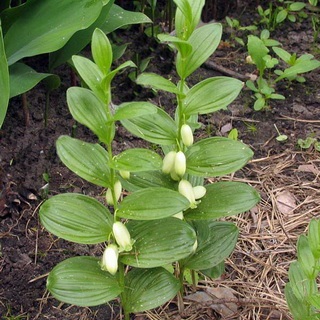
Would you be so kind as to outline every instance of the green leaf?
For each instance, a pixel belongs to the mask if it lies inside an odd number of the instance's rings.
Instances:
[[[272,48],[275,53],[284,61],[289,64],[291,59],[291,54],[285,50],[281,48],[278,47],[274,47]]]
[[[182,196],[179,192],[161,187],[152,187],[154,188],[141,189],[125,197],[118,207],[117,216],[124,218],[138,220],[148,220],[159,219],[172,216],[173,215],[188,208],[190,204],[186,197]]]
[[[255,101],[254,106],[253,105],[255,111],[258,111],[262,109],[266,106],[266,103],[265,98],[261,97],[260,97]]]
[[[130,192],[134,192],[141,189],[152,187],[162,187],[171,189],[176,190],[177,188],[177,182],[171,179],[169,175],[162,173],[162,171],[144,171],[142,172],[130,173],[130,178],[127,180],[121,179],[121,182],[125,189]]]
[[[146,116],[148,115],[157,113],[157,107],[153,104],[149,102],[146,102],[141,101],[137,102],[131,102],[123,103],[120,105],[116,107],[115,112],[113,118],[115,120],[119,120],[132,119],[137,117]]]
[[[269,50],[265,45],[263,41],[256,36],[252,35],[248,35],[248,43],[247,45],[249,54],[256,65],[260,73],[261,74],[262,74],[266,66],[265,65],[265,60],[262,58],[264,57],[268,54]]]
[[[142,116],[138,118],[128,119],[121,121],[122,125],[130,132],[135,135],[147,141],[154,143],[165,145],[171,145],[176,143],[177,135],[177,127],[175,122],[166,112],[159,108],[157,108],[157,113],[151,114],[146,116]]]
[[[56,142],[57,152],[61,160],[69,169],[82,178],[96,185],[104,187],[111,187],[110,174],[110,170],[108,165],[109,157],[106,150],[98,144],[87,143],[77,139],[72,138],[68,136],[60,136]]]
[[[176,85],[169,80],[159,75],[152,73],[143,73],[138,76],[136,80],[137,84],[147,87],[149,87],[160,90],[177,94],[180,93]]]
[[[180,288],[179,281],[169,272],[163,268],[155,268],[153,269],[134,269],[128,272],[128,273],[125,277],[125,289],[122,296],[123,298],[122,302],[126,311],[132,313],[141,312],[158,307],[170,300],[177,294]]]
[[[221,277],[225,271],[225,262],[223,261],[217,265],[208,269],[200,270],[201,273],[213,279],[217,279]]]
[[[313,306],[319,310],[320,310],[320,293],[317,293],[312,295],[308,298],[308,302]]]
[[[196,236],[195,232],[191,226],[182,220],[175,218],[167,218],[148,221],[131,221],[126,225],[129,231],[131,236],[135,241],[132,252],[121,255],[119,260],[128,265],[140,268],[151,268],[165,265],[184,258],[188,256],[192,253],[194,244],[196,240]]]
[[[92,38],[92,42],[91,46],[93,59],[96,64],[100,69],[104,75],[107,75],[111,67],[112,61],[113,61],[113,57],[112,48],[109,40],[102,30],[97,28],[94,32]]]
[[[110,10],[109,14],[103,25],[101,25],[100,29],[106,33],[110,33],[117,29],[128,25],[137,24],[152,23],[152,21],[144,14],[140,12],[133,12],[125,10],[119,6],[117,5],[113,5]]]
[[[191,146],[185,153],[187,160],[187,173],[199,176],[219,176],[231,173],[243,167],[250,159],[254,155],[250,148],[241,142],[222,137],[212,137],[200,141]]]
[[[197,235],[198,246],[194,254],[182,261],[182,265],[186,268],[197,270],[207,269],[217,265],[226,259],[233,251],[238,237],[238,228],[233,223],[225,222],[217,222],[208,220],[206,221],[196,221],[192,222],[192,226],[195,228]]]
[[[278,24],[282,22],[286,19],[288,15],[288,11],[286,9],[282,9],[284,10],[279,11],[276,17],[276,21]]]
[[[28,91],[38,84],[41,81],[47,78],[51,78],[51,80],[55,85],[52,87],[58,87],[60,84],[60,78],[56,75],[45,73],[38,73],[33,69],[26,65],[22,63],[15,63],[9,67],[10,77],[10,98],[18,95]]]
[[[295,3],[290,3],[289,7],[289,11],[299,11],[303,9],[306,5],[305,3],[301,2],[293,2]]]
[[[225,108],[237,97],[243,86],[243,82],[239,81],[239,80],[227,77],[215,77],[213,78],[209,78],[200,82],[194,86],[188,91],[183,105],[182,112],[187,116],[198,113],[201,114],[205,114],[217,111]]]
[[[110,0],[102,9],[98,18],[86,29],[77,31],[68,41],[62,48],[56,51],[49,54],[49,71],[56,67],[64,63],[70,59],[73,55],[77,54],[90,43],[93,33],[96,28],[100,28],[107,18],[109,14],[110,9],[113,4],[114,0]]]
[[[319,259],[320,257],[320,220],[312,219],[309,224],[308,237],[308,239],[309,245],[315,259]]]
[[[132,172],[145,171],[160,170],[162,165],[162,158],[155,152],[151,150],[140,148],[133,148],[124,151],[113,158],[113,165],[114,169],[120,170],[124,170]]]
[[[307,61],[302,61],[284,70],[283,74],[275,80],[277,81],[282,80],[280,79],[291,77],[296,75],[299,74],[308,72],[320,67],[320,61],[316,60],[311,60]]]
[[[10,90],[9,77],[8,65],[4,47],[2,31],[1,24],[1,20],[0,23],[0,86],[1,90],[0,99],[0,129],[5,119],[5,118],[9,101]]]
[[[222,28],[221,24],[216,23],[212,23],[203,26],[195,30],[190,37],[188,41],[192,48],[192,52],[185,58],[179,54],[177,56],[176,68],[179,75],[182,79],[186,78],[202,65],[212,54],[216,49],[220,43],[222,32]]]
[[[117,297],[123,290],[118,283],[116,278],[107,272],[101,270],[98,259],[93,257],[80,256],[67,259],[55,266],[47,278],[47,288],[55,298],[63,302],[80,306],[94,306],[103,304]]]
[[[310,314],[308,306],[299,299],[297,297],[294,293],[292,289],[291,283],[287,283],[285,286],[285,297],[290,311],[296,320],[303,320],[308,319],[308,318]]]
[[[260,201],[260,197],[257,191],[252,187],[244,183],[232,181],[224,181],[206,185],[205,187],[207,191],[205,195],[195,209],[190,209],[185,212],[185,219],[217,219],[222,217],[229,216],[244,212],[250,209]]]
[[[103,103],[108,103],[107,95],[102,85],[102,81],[104,77],[103,73],[95,63],[87,58],[79,56],[72,56],[72,60],[77,71],[82,79],[86,84],[97,96]]]
[[[292,290],[294,294],[300,301],[304,301],[311,295],[317,292],[317,288],[316,283],[314,280],[309,280],[307,276],[304,272],[299,262],[295,261],[290,264],[290,265],[288,273],[290,285]]]
[[[297,245],[298,260],[303,271],[307,276],[310,280],[314,279],[319,271],[315,269],[316,267],[316,262],[311,250],[309,244],[307,236],[303,235],[301,235],[298,240]]]
[[[55,1],[47,0],[37,1],[39,0],[28,0],[21,8],[20,16],[15,20],[6,33],[4,40],[9,65],[23,58],[57,50],[63,46],[77,30],[88,28],[98,17],[102,8],[102,2],[99,0],[73,0],[69,1],[59,0]]]
[[[107,106],[96,96],[94,92],[85,88],[76,87],[72,87],[67,90],[67,101],[69,109],[74,119],[80,123],[86,126],[98,136],[100,141],[107,144],[112,140],[113,136],[113,123],[109,122],[107,118],[106,111]]]
[[[86,195],[67,193],[63,194],[57,195],[44,202],[40,209],[40,220],[43,226],[50,232],[59,237],[72,242],[87,244],[97,244],[108,240],[108,236],[112,231],[113,217],[107,208],[98,201]]]
[[[167,42],[171,43],[171,46],[174,46],[178,51],[181,56],[181,58],[185,59],[192,51],[192,47],[190,43],[177,37],[168,35],[169,34],[159,34],[158,37],[161,42]]]

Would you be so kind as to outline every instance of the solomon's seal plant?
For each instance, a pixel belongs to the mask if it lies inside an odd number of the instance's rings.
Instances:
[[[81,194],[69,193],[53,196],[42,205],[40,211],[40,222],[53,234],[67,240],[85,244],[103,244],[104,250],[99,257],[81,256],[70,258],[58,264],[50,273],[47,280],[47,287],[54,297],[64,302],[81,306],[92,306],[102,304],[119,297],[126,320],[130,313],[141,312],[161,305],[183,292],[184,273],[191,270],[212,276],[234,249],[238,234],[238,228],[231,222],[219,222],[219,218],[241,213],[253,207],[259,200],[259,194],[247,184],[231,181],[222,181],[204,185],[205,177],[216,177],[232,173],[244,166],[254,153],[243,143],[223,137],[213,137],[195,141],[194,132],[199,126],[198,115],[211,113],[224,108],[236,98],[243,86],[242,82],[233,78],[223,77],[208,78],[190,88],[186,79],[212,55],[220,41],[222,30],[219,23],[209,24],[196,29],[199,22],[204,0],[176,0],[176,36],[160,35],[159,39],[176,49],[176,69],[180,79],[176,84],[156,74],[143,72],[137,79],[137,83],[175,94],[178,101],[174,117],[150,102],[130,102],[111,108],[111,81],[118,71],[126,67],[134,67],[133,63],[129,61],[112,70],[112,50],[108,39],[99,28],[94,31],[92,39],[92,51],[93,61],[79,56],[72,56],[73,63],[87,88],[72,87],[67,90],[67,101],[72,116],[93,131],[101,143],[90,143],[62,135],[57,141],[57,153],[64,164],[82,178],[106,189],[106,206],[91,197]],[[149,149],[133,148],[116,154],[112,144],[116,130],[116,123],[125,127],[130,133],[162,148],[162,156]]]

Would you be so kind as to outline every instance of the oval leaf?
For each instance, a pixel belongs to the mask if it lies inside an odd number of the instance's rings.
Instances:
[[[118,170],[124,170],[132,172],[152,170],[160,170],[162,165],[162,158],[158,154],[153,151],[147,149],[139,148],[129,149],[124,151],[113,158],[113,167]]]
[[[166,112],[159,108],[157,108],[157,113],[152,114],[131,119],[123,120],[121,122],[124,127],[130,132],[135,135],[147,141],[154,143],[165,145],[171,145],[176,143],[177,135],[177,127],[174,121]]]
[[[107,152],[104,148],[97,144],[88,143],[68,136],[60,136],[56,142],[57,152],[59,157],[64,164],[72,171],[82,178],[96,185],[104,187],[111,187],[110,176],[110,170],[108,166],[108,161],[109,157]]]
[[[115,111],[113,119],[116,120],[132,119],[133,118],[144,116],[151,114],[157,113],[157,108],[154,104],[147,102],[129,102],[127,103],[123,103],[116,108]]]
[[[92,37],[92,42],[91,46],[92,50],[92,54],[94,61],[103,73],[105,75],[109,72],[113,59],[113,57],[112,48],[108,38],[107,37],[101,29],[95,29],[95,30]]]
[[[159,219],[172,216],[173,215],[188,208],[190,204],[186,197],[182,196],[179,192],[161,187],[156,187],[154,188],[142,189],[135,192],[124,198],[118,207],[117,216],[124,218],[138,220],[148,220]]]
[[[97,244],[108,240],[108,237],[112,230],[113,218],[108,209],[95,199],[81,194],[66,193],[66,194],[57,195],[44,202],[40,209],[40,220],[43,226],[50,232],[59,237],[69,241],[86,244]]]
[[[245,183],[230,181],[224,181],[211,184],[205,186],[207,191],[205,195],[195,209],[189,210],[185,212],[185,217],[188,219],[217,219],[221,217],[229,216],[244,212],[250,209],[259,202],[260,198],[258,192],[253,188]]]
[[[213,77],[200,82],[189,90],[184,101],[183,112],[188,116],[194,114],[204,114],[214,112],[225,108],[237,97],[243,86],[243,82],[229,77]]]
[[[22,5],[19,17],[15,20],[6,33],[4,40],[9,65],[23,58],[54,51],[62,47],[76,31],[89,27],[98,17],[102,8],[102,2],[99,0],[76,0],[68,1],[60,0],[56,1],[46,0],[39,1],[35,0],[31,0]]]
[[[112,276],[107,272],[101,270],[98,259],[93,257],[80,256],[67,259],[57,265],[50,273],[47,279],[47,288],[55,298],[63,302],[80,306],[94,306],[103,304],[117,297],[122,291],[122,289],[118,283],[116,278]]]
[[[212,138],[204,139],[191,146],[185,153],[187,160],[187,173],[200,176],[219,176],[231,173],[243,167],[253,155],[253,153],[250,148],[241,142],[222,137],[214,137]]]
[[[194,221],[192,224],[196,231],[197,235],[198,246],[195,253],[191,256],[182,261],[182,265],[187,268],[197,270],[209,269],[210,268],[217,265],[226,259],[233,251],[238,237],[238,228],[232,223],[226,222],[204,221]]]
[[[140,268],[150,268],[162,266],[184,258],[191,254],[196,238],[195,232],[191,226],[182,220],[175,218],[168,218],[149,221],[131,221],[126,225],[132,237],[135,241],[132,252],[129,254],[123,254],[120,259],[124,263],[128,265]]]
[[[122,302],[126,311],[132,313],[141,312],[155,308],[162,305],[166,302],[170,300],[176,295],[180,288],[179,281],[169,272],[163,268],[155,268],[153,269],[133,269],[125,276],[125,289],[123,295],[122,294],[123,300]]]
[[[10,90],[8,65],[6,57],[5,52],[3,41],[1,25],[0,26],[0,86],[1,90],[0,101],[0,129],[2,125],[6,115],[9,99]]]

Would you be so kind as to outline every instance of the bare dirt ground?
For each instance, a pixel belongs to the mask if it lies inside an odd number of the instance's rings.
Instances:
[[[230,219],[239,226],[240,236],[235,251],[226,263],[226,271],[222,277],[214,280],[206,278],[200,280],[196,290],[202,293],[200,297],[192,296],[194,288],[186,286],[185,311],[179,312],[174,301],[156,310],[136,315],[132,319],[194,319],[243,319],[251,320],[274,319],[291,319],[285,301],[283,291],[290,262],[296,258],[295,244],[298,236],[305,232],[310,219],[320,215],[320,154],[312,146],[308,149],[302,149],[296,144],[299,138],[315,137],[320,139],[320,114],[319,69],[306,75],[306,83],[279,86],[278,91],[286,96],[287,100],[273,102],[269,111],[253,112],[250,91],[244,90],[227,111],[219,112],[202,119],[203,127],[199,136],[226,135],[226,128],[238,128],[239,138],[254,150],[255,156],[244,169],[231,176],[223,177],[219,179],[244,181],[254,186],[261,193],[261,202],[249,212]],[[57,238],[45,231],[38,221],[38,209],[45,197],[64,192],[79,192],[99,197],[104,191],[87,183],[70,172],[59,160],[55,151],[55,141],[61,134],[72,134],[81,139],[95,141],[91,133],[85,128],[75,123],[68,110],[65,99],[66,89],[72,85],[68,66],[63,66],[56,71],[62,78],[62,86],[51,94],[48,124],[44,126],[45,91],[41,85],[27,93],[30,121],[26,127],[20,97],[11,100],[7,117],[0,133],[0,309],[1,319],[121,319],[116,303],[95,308],[80,308],[60,303],[47,293],[45,287],[47,273],[59,262],[74,255],[101,255],[101,247],[72,244]],[[133,29],[117,35],[131,41],[126,58],[138,52],[142,56],[151,54],[152,58],[148,71],[174,77],[172,52]],[[318,45],[314,44],[310,21],[305,20],[295,24],[286,23],[272,34],[290,52],[311,53],[320,58]],[[253,67],[245,64],[246,49],[229,42],[230,32],[225,28],[222,45],[209,60],[238,74],[244,75],[255,71]],[[114,102],[150,99],[167,110],[172,110],[173,97],[162,94],[155,96],[150,91],[139,87],[122,74],[115,81]],[[123,130],[119,130],[115,144],[119,151],[142,143]],[[204,65],[190,81],[195,81],[222,74]],[[255,7],[247,7],[245,15],[241,16],[241,11],[233,12],[235,18],[255,17]],[[288,135],[288,140],[282,143],[276,140],[275,124],[282,134]],[[46,63],[45,56],[32,62],[40,65]],[[225,312],[226,307],[233,310],[233,316],[228,316]]]

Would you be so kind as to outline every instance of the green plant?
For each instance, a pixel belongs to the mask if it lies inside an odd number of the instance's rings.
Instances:
[[[320,151],[320,142],[315,138],[311,136],[310,136],[305,139],[299,138],[297,142],[298,146],[303,149],[308,149],[312,146],[314,146],[315,150]]]
[[[282,142],[286,141],[288,139],[287,135],[281,134],[279,130],[276,125],[275,123],[274,126],[278,134],[278,136],[276,138],[277,141]]]
[[[306,18],[306,13],[301,9],[304,9],[306,5],[304,2],[286,1],[282,0],[278,0],[278,3],[273,2],[269,2],[269,9],[264,9],[260,6],[258,6],[258,13],[260,17],[259,23],[265,25],[268,30],[274,31],[278,25],[282,23],[286,20],[288,20],[292,22],[296,22],[296,17],[297,15],[302,18]]]
[[[209,24],[196,29],[204,2],[197,0],[176,1],[176,26],[177,36],[159,35],[161,41],[168,42],[176,48],[176,69],[180,79],[177,84],[156,74],[144,73],[136,78],[139,84],[176,94],[177,104],[174,119],[162,109],[148,102],[130,102],[111,108],[111,80],[121,68],[134,66],[132,62],[127,62],[111,71],[112,52],[109,40],[99,28],[94,31],[92,41],[92,55],[94,61],[78,56],[72,58],[75,67],[88,88],[70,87],[67,92],[67,101],[72,116],[93,131],[100,140],[99,144],[88,143],[68,136],[61,136],[57,141],[57,153],[64,164],[85,180],[107,189],[106,200],[108,207],[86,195],[69,193],[53,196],[40,207],[40,220],[45,228],[57,236],[70,241],[87,244],[106,243],[102,257],[81,256],[70,258],[58,264],[50,273],[47,280],[47,287],[54,297],[64,302],[84,306],[100,305],[119,296],[126,320],[130,313],[141,312],[161,305],[175,296],[182,294],[185,272],[199,272],[213,276],[221,272],[224,260],[233,251],[238,235],[237,227],[232,222],[221,222],[216,219],[246,211],[259,202],[259,195],[253,188],[243,183],[231,181],[204,184],[206,177],[225,175],[240,169],[252,156],[252,151],[241,142],[221,137],[212,137],[194,142],[194,131],[200,126],[197,115],[210,113],[224,108],[236,98],[243,86],[239,80],[226,77],[207,78],[189,89],[186,79],[208,59],[216,49],[221,39],[222,29],[220,24]],[[164,157],[149,149],[134,148],[115,154],[112,143],[115,135],[116,125],[118,121],[132,134],[162,148]],[[123,188],[129,193],[123,197]]]
[[[1,95],[0,108],[0,128],[5,118],[9,99],[28,91],[41,81],[45,81],[47,87],[49,91],[59,86],[60,82],[59,77],[51,73],[38,73],[20,60],[26,57],[30,57],[45,53],[50,53],[48,68],[50,72],[56,67],[70,59],[72,55],[77,53],[85,47],[90,41],[93,30],[97,27],[101,28],[108,33],[124,25],[136,23],[151,22],[148,18],[140,13],[131,13],[113,4],[114,0],[60,0],[56,1],[46,0],[30,0],[16,7],[10,7],[10,1],[6,1],[3,5],[0,17],[2,24],[3,39],[0,40]]]
[[[317,277],[319,273],[320,259],[320,220],[316,219],[312,219],[309,224],[308,231],[308,235],[300,235],[297,244],[297,261],[291,262],[288,273],[289,280],[285,287],[285,295],[288,306],[295,320],[307,320],[320,319],[320,294],[317,285]]]

